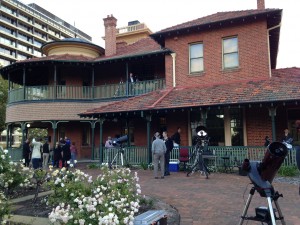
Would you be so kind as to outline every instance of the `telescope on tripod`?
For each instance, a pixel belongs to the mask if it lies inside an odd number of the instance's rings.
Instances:
[[[128,140],[128,136],[126,135],[125,135],[118,138],[114,138],[112,141],[113,146],[118,149],[117,153],[116,153],[111,162],[108,162],[108,165],[111,170],[113,167],[114,164],[116,168],[117,167],[119,162],[121,166],[124,166],[124,158],[125,160],[124,154],[123,143],[124,143]]]
[[[206,176],[206,179],[208,179],[209,171],[202,157],[203,153],[208,151],[209,138],[206,129],[206,127],[202,126],[200,126],[196,128],[196,135],[194,138],[193,145],[194,145],[193,149],[193,153],[191,158],[194,158],[194,162],[187,174],[187,176],[189,176],[195,172],[199,170],[201,173],[202,174]]]
[[[242,166],[242,169],[247,172],[253,186],[251,189],[239,223],[239,225],[243,224],[244,220],[251,220],[258,221],[262,223],[266,223],[269,225],[276,225],[276,220],[281,220],[282,225],[285,225],[285,221],[278,203],[278,198],[284,196],[273,189],[272,182],[274,178],[285,158],[288,152],[286,145],[280,142],[272,142],[267,148],[267,150],[263,159],[261,162],[257,161],[249,161],[249,159],[245,159]],[[250,217],[246,216],[250,204],[255,191],[259,193],[261,197],[265,197],[267,199],[268,207],[259,207],[255,209],[256,216]],[[272,202],[274,202],[276,209],[273,209]]]

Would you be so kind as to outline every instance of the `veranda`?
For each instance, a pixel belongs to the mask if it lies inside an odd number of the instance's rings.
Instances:
[[[245,158],[256,161],[261,161],[263,158],[267,149],[266,147],[260,146],[209,146],[209,150],[212,152],[215,157],[210,158],[208,164],[214,165],[218,168],[222,168],[224,165],[224,157],[230,157],[227,163],[231,166],[237,166],[242,163]],[[111,160],[117,155],[116,159],[119,166],[121,162],[120,152],[123,152],[124,163],[131,165],[151,164],[151,155],[149,155],[149,149],[145,146],[131,146],[133,147],[113,148],[103,148],[103,153],[100,155],[99,148],[95,150],[94,160],[95,162],[106,163],[108,159]],[[296,165],[296,150],[294,149],[289,151],[287,156],[284,161],[283,166],[292,166]],[[22,149],[17,148],[9,149],[9,153],[13,161],[18,161],[22,159]],[[171,161],[177,161],[179,158],[179,148],[174,148],[172,152],[170,157]],[[192,146],[181,146],[180,148],[189,148],[189,154],[191,155],[193,150]],[[92,159],[84,159],[84,161],[90,160]],[[189,163],[193,163],[192,158]]]

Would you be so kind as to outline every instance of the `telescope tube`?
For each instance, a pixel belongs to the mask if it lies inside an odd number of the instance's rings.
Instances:
[[[258,168],[262,179],[271,183],[272,183],[273,180],[280,167],[284,160],[288,152],[287,146],[280,142],[272,142],[268,147],[264,157]]]

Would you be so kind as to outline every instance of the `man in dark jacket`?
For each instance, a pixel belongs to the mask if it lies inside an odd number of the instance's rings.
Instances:
[[[164,175],[166,176],[170,175],[169,168],[170,158],[170,154],[174,146],[173,144],[173,140],[169,138],[168,137],[167,131],[164,131],[163,134],[163,139],[165,143],[166,147],[165,160],[165,171]]]
[[[67,163],[71,158],[70,144],[70,140],[66,138],[65,140],[65,144],[62,147],[62,157],[63,167],[64,167],[68,168],[69,166],[69,164]]]
[[[172,137],[172,139],[174,143],[174,147],[179,147],[181,142],[180,133],[181,133],[181,129],[179,126],[177,129],[177,132],[174,133]]]
[[[25,161],[24,164],[25,167],[29,167],[30,159],[30,154],[31,152],[29,142],[30,144],[29,139],[26,139],[26,140],[23,145],[23,157]]]

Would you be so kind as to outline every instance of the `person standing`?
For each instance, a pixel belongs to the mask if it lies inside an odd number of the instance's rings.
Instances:
[[[287,128],[285,129],[284,130],[284,135],[282,139],[282,142],[292,145],[293,141],[293,139],[290,133],[289,132],[288,128]]]
[[[47,140],[43,145],[43,169],[47,169],[48,164],[49,160],[50,148],[49,142]]]
[[[38,169],[40,166],[41,156],[41,152],[42,144],[39,138],[36,142],[35,138],[33,138],[32,143],[33,147],[32,154],[32,165],[34,169]]]
[[[169,138],[168,137],[167,131],[164,131],[163,134],[163,138],[166,146],[165,161],[165,171],[164,176],[166,176],[170,175],[169,167],[170,159],[170,154],[174,146],[173,144],[173,140],[172,140]]]
[[[106,149],[107,148],[111,148],[114,147],[112,141],[111,136],[108,136],[108,138],[105,144]]]
[[[181,134],[181,129],[182,128],[178,127],[176,132],[173,134],[172,138],[174,145],[174,147],[179,147],[181,143],[181,139],[180,132]]]
[[[269,136],[267,136],[265,137],[265,141],[264,145],[265,147],[269,146],[270,142]]]
[[[59,168],[59,163],[61,159],[62,161],[62,152],[61,147],[59,143],[60,142],[56,142],[56,145],[53,152],[54,152],[53,155],[54,159],[53,166],[56,166],[54,167]]]
[[[72,142],[71,147],[70,145],[71,159],[71,165],[72,163],[74,168],[75,167],[75,163],[77,156],[77,149],[75,143],[76,142]]]
[[[23,157],[25,161],[24,160],[24,165],[25,167],[29,167],[30,161],[30,154],[31,152],[30,147],[30,143],[29,139],[26,139],[26,140],[23,145]]]
[[[163,140],[159,138],[161,137],[160,136],[159,132],[156,132],[155,135],[155,139],[152,144],[153,163],[154,167],[154,175],[155,179],[158,179],[158,163],[160,163],[161,175],[161,179],[164,179],[165,161],[166,146]]]
[[[129,81],[130,83],[134,83],[135,81],[133,74],[133,73],[130,72],[129,77]]]
[[[62,163],[63,167],[64,167],[68,168],[69,166],[68,162],[71,158],[70,145],[70,140],[66,138],[65,139],[65,143],[62,147]]]

